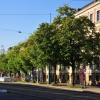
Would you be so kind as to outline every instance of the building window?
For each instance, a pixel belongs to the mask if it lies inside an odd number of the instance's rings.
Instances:
[[[100,21],[100,10],[98,10],[97,13],[97,21]]]
[[[90,20],[93,21],[93,14],[90,14]]]

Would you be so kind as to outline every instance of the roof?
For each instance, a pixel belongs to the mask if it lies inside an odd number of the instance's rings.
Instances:
[[[85,8],[98,1],[100,1],[100,0],[95,0],[91,2],[81,8],[78,9],[78,11],[79,11]]]
[[[95,2],[93,1],[88,4],[82,7],[81,10],[89,6]]]
[[[77,9],[76,14],[75,12],[75,16],[76,16],[83,12],[85,8],[86,9],[89,8],[93,5],[96,4],[94,5],[100,4],[100,0],[95,0],[86,5],[81,8]]]

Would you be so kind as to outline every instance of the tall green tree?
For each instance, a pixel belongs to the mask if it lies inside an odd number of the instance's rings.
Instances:
[[[74,16],[74,15],[76,11],[76,9],[72,8],[67,5],[65,5],[63,6],[58,8],[57,11],[58,12],[60,16],[65,16],[69,17]]]
[[[6,54],[0,54],[0,72],[4,73],[5,72],[7,71],[7,64],[8,58],[7,60]]]
[[[86,17],[82,17],[76,18],[74,16],[75,11],[76,11],[75,9],[71,9],[71,8],[65,5],[64,7],[59,7],[58,9],[58,13],[60,13],[60,16],[59,16],[54,19],[54,23],[55,25],[58,29],[57,32],[58,32],[57,36],[58,34],[60,49],[60,57],[62,58],[61,62],[70,66],[72,66],[73,85],[74,85],[75,81],[75,69],[78,63],[91,63],[93,56],[94,55],[92,55],[94,51],[93,50],[93,37],[94,37],[96,33],[95,31],[95,27],[93,23]]]

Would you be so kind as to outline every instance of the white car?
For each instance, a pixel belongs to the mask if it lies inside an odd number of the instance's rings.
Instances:
[[[0,82],[11,82],[11,78],[9,77],[0,77]]]

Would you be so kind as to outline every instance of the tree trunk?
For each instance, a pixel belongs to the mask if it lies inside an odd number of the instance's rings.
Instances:
[[[50,67],[51,67],[49,63],[48,68],[49,72],[48,73],[48,84],[52,83],[51,82],[51,78],[50,75],[51,77],[51,72]]]
[[[72,64],[72,85],[75,86],[75,61],[73,61]]]
[[[96,86],[96,80],[95,82],[96,78],[95,80],[96,75],[95,77],[95,72],[93,70],[92,75],[92,85],[95,86]]]
[[[57,84],[56,78],[57,80],[56,73],[56,65],[54,65],[54,84]]]
[[[94,60],[92,63],[92,85],[95,86],[96,85],[95,76],[95,71],[94,66],[95,68],[94,64]]]
[[[75,86],[75,67],[74,69],[72,65],[72,85]]]
[[[37,85],[39,82],[39,69],[37,67]]]

